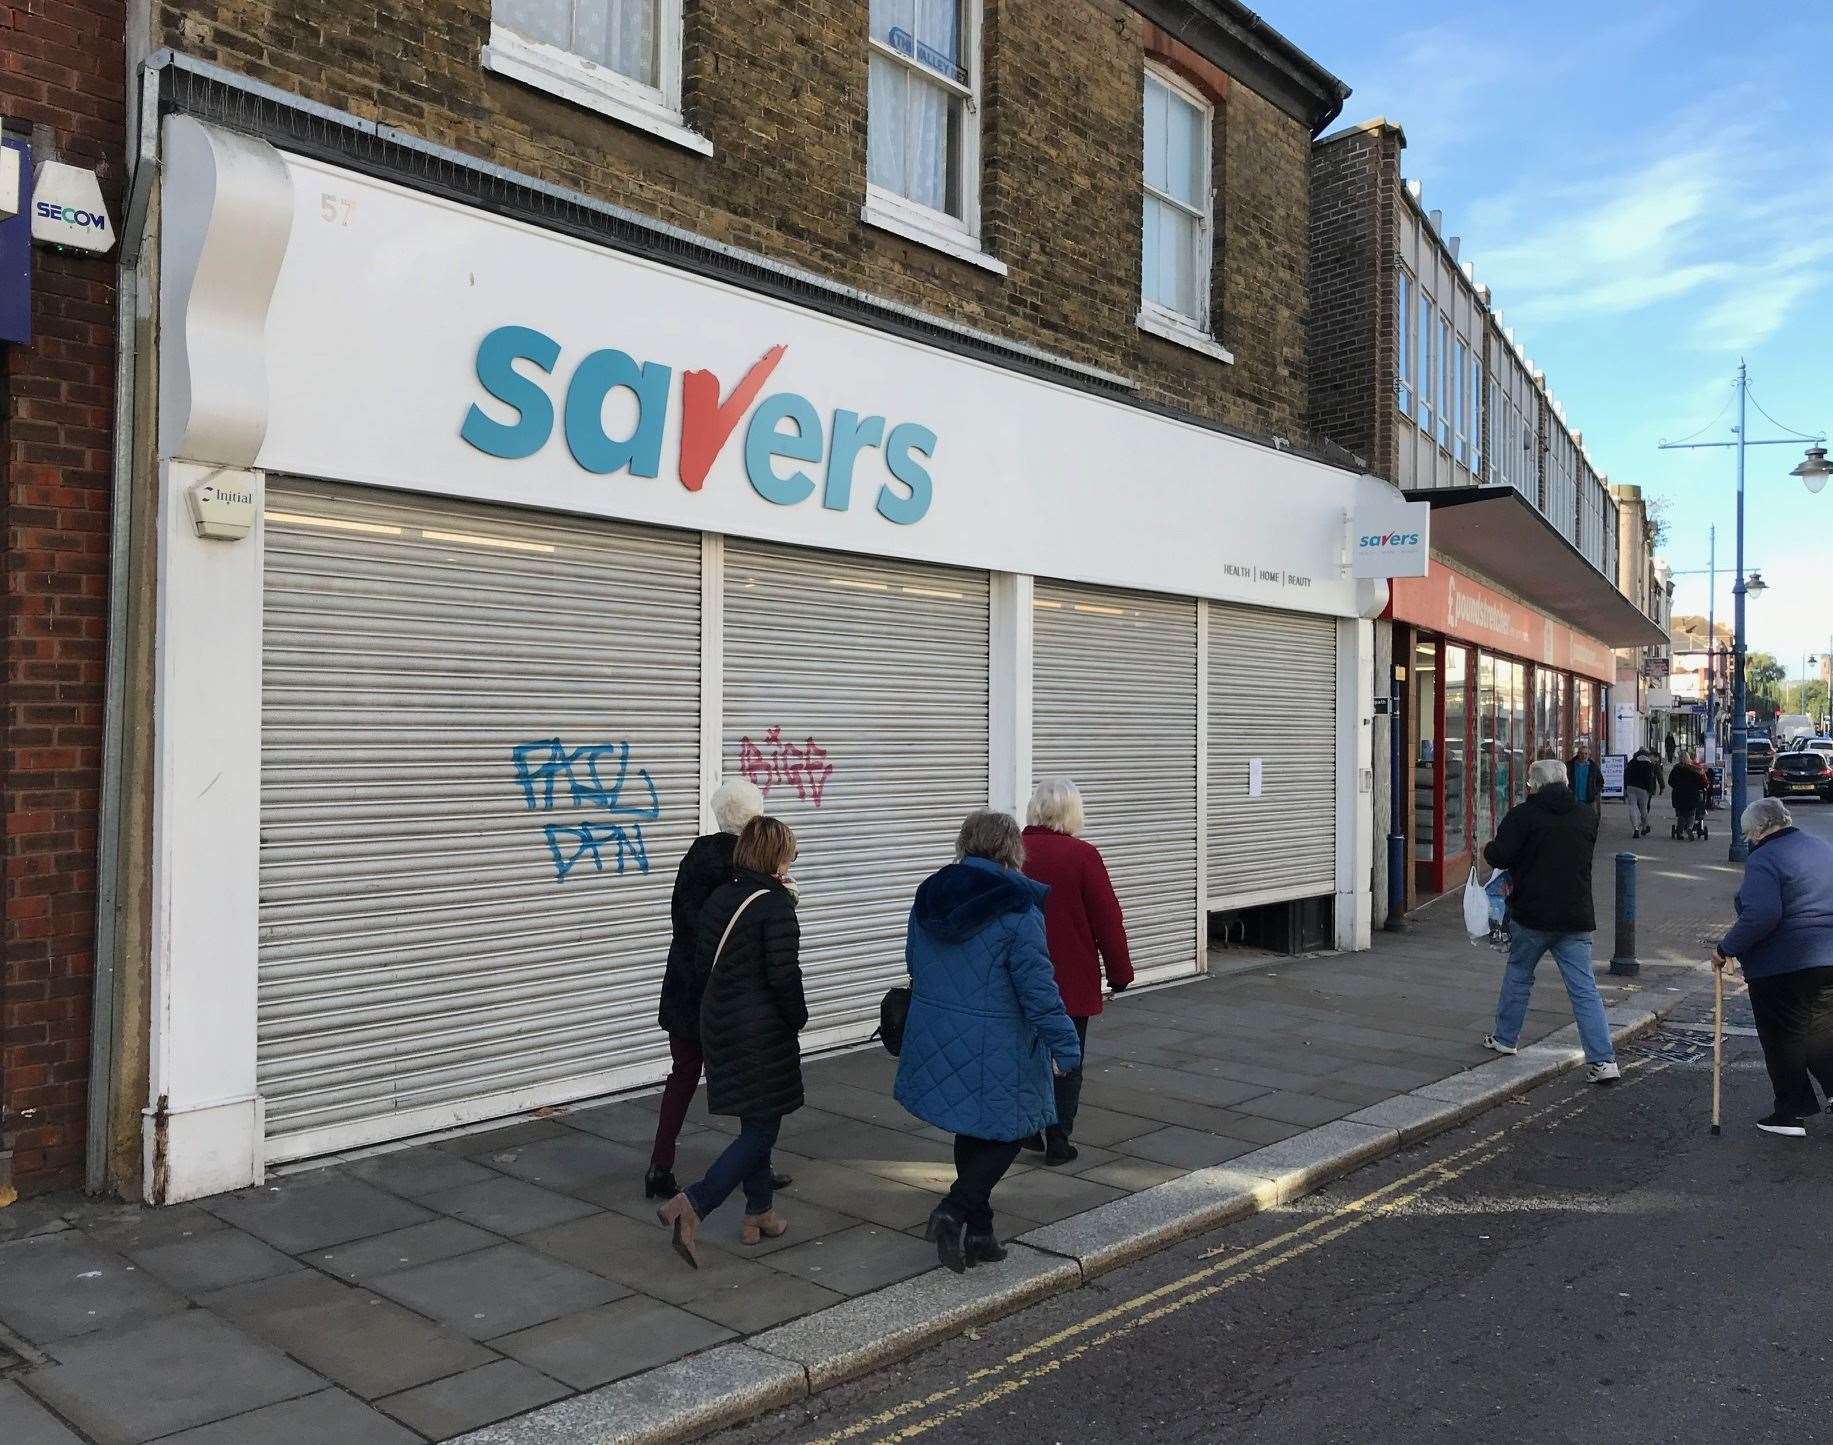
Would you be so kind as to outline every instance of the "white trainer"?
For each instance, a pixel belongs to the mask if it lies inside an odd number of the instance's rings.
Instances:
[[[1518,1046],[1502,1044],[1493,1034],[1485,1035],[1482,1042],[1484,1047],[1489,1050],[1505,1056],[1513,1056],[1519,1053]]]
[[[1621,1077],[1621,1072],[1617,1063],[1612,1061],[1589,1065],[1587,1076],[1589,1082],[1600,1085],[1609,1085],[1617,1083]]]

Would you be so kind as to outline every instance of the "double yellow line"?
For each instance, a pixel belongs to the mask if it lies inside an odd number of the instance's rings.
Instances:
[[[1259,1279],[1326,1246],[1371,1222],[1407,1208],[1506,1152],[1508,1136],[1557,1114],[1554,1128],[1590,1109],[1594,1095],[1576,1103],[1566,1099],[1544,1106],[1458,1150],[1271,1239],[1244,1249],[1222,1244],[1200,1256],[1217,1261],[1090,1316],[1015,1351],[993,1365],[971,1371],[959,1383],[862,1418],[807,1445],[837,1445],[886,1429],[889,1433],[875,1436],[875,1445],[914,1440],[937,1427],[1007,1399],[1090,1352],[1123,1340],[1135,1331],[1246,1282]],[[1625,1065],[1625,1087],[1640,1069],[1647,1078],[1672,1066],[1638,1061]]]

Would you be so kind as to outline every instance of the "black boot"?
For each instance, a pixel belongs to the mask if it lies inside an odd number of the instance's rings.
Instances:
[[[1040,1131],[1020,1140],[1021,1149],[1032,1152],[1043,1152],[1047,1148],[1044,1134]]]
[[[965,1257],[968,1265],[1004,1262],[1009,1252],[1000,1244],[991,1229],[984,1233],[968,1232],[965,1237]]]
[[[945,1200],[934,1209],[929,1217],[926,1238],[936,1245],[939,1263],[958,1275],[966,1272],[967,1264],[965,1219]]]
[[[1079,1152],[1070,1141],[1067,1133],[1059,1126],[1051,1126],[1045,1130],[1046,1147],[1043,1162],[1048,1167],[1059,1167],[1073,1161],[1079,1157]]]
[[[645,1180],[645,1197],[650,1199],[659,1198],[671,1198],[681,1192],[671,1168],[652,1165],[647,1172]]]
[[[793,1183],[793,1176],[773,1171],[772,1178],[772,1190],[781,1190],[789,1188]]]

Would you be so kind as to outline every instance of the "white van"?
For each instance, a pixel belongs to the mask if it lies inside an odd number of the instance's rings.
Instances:
[[[1779,751],[1788,748],[1799,738],[1815,736],[1818,731],[1812,718],[1804,714],[1785,714],[1777,716],[1775,740]]]

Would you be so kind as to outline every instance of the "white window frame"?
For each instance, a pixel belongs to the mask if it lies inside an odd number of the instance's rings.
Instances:
[[[1474,342],[1467,344],[1467,363],[1469,368],[1466,391],[1468,410],[1467,428],[1470,449],[1469,466],[1474,478],[1481,480],[1484,457],[1484,429],[1483,424],[1484,378],[1481,358]]]
[[[1468,344],[1462,335],[1453,331],[1452,336],[1453,377],[1452,384],[1454,393],[1452,406],[1453,432],[1455,440],[1455,457],[1458,462],[1467,466],[1469,457],[1466,405]]]
[[[1434,407],[1437,388],[1436,306],[1433,298],[1420,285],[1416,290],[1414,326],[1423,326],[1424,333],[1420,359],[1420,385],[1416,388],[1418,399],[1415,423],[1428,442],[1435,439]]]
[[[492,20],[490,39],[480,55],[483,68],[604,115],[702,155],[712,155],[713,143],[686,123],[681,104],[683,43],[682,0],[657,0],[658,86],[652,87],[554,45],[534,41]]]
[[[872,183],[868,177],[861,219],[865,223],[944,252],[1002,276],[1009,268],[984,251],[980,232],[981,148],[981,44],[984,0],[964,0],[962,58],[969,75],[967,85],[960,84],[896,50],[867,31],[868,55],[885,58],[963,100],[964,118],[959,141],[963,215],[958,218]]]
[[[1451,417],[1453,388],[1451,378],[1454,352],[1451,344],[1455,331],[1447,314],[1441,311],[1437,316],[1437,345],[1441,354],[1439,374],[1437,378],[1439,393],[1438,401],[1439,409],[1437,441],[1440,448],[1449,453],[1451,446]]]
[[[1397,408],[1405,417],[1411,418],[1416,384],[1413,361],[1416,350],[1412,320],[1416,282],[1406,267],[1402,265],[1396,268],[1397,311],[1401,319],[1398,328],[1398,349],[1396,361],[1396,387],[1395,396]]]
[[[1212,101],[1176,72],[1155,64],[1146,64],[1143,72],[1199,111],[1201,150],[1197,174],[1210,179],[1200,211],[1168,193],[1149,187],[1141,176],[1141,237],[1143,233],[1144,202],[1147,195],[1197,220],[1199,237],[1195,265],[1200,280],[1198,288],[1198,315],[1192,316],[1146,298],[1141,241],[1141,304],[1136,323],[1140,329],[1231,364],[1234,355],[1217,341],[1212,331],[1211,304],[1213,284],[1214,216],[1216,195],[1213,183],[1213,151],[1215,108]],[[1145,80],[1142,76],[1141,109],[1143,117]]]

